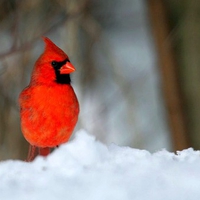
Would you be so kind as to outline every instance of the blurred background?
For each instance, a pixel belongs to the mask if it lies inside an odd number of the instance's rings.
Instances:
[[[171,151],[180,150],[190,147],[200,149],[200,57],[200,1],[195,0],[82,0],[0,0],[0,160],[11,159],[23,159],[27,156],[28,144],[21,134],[19,114],[18,96],[24,87],[28,85],[33,66],[39,55],[43,52],[44,46],[41,36],[47,36],[68,54],[77,71],[72,75],[72,83],[80,102],[81,111],[76,130],[84,129],[101,141],[107,144],[113,143],[147,150],[154,152],[164,148]]]

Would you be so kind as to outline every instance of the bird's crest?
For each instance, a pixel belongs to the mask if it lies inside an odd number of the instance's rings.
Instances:
[[[53,54],[55,55],[56,54],[62,57],[63,58],[64,58],[68,57],[65,52],[53,43],[50,39],[46,37],[42,37],[45,44],[45,53],[48,53],[48,55]]]

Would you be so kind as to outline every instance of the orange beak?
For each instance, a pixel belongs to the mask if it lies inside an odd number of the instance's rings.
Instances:
[[[75,71],[75,67],[70,63],[72,62],[68,62],[60,68],[60,74],[69,74]]]

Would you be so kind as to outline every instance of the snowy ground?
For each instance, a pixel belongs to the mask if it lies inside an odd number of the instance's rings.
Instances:
[[[37,157],[35,161],[31,163],[11,160],[0,162],[0,199],[5,200],[39,200],[43,199],[50,200],[140,200],[200,200],[200,152],[190,149],[179,152],[175,155],[164,150],[153,154],[149,153],[148,151],[135,149],[127,147],[122,147],[112,144],[108,146],[96,141],[94,137],[90,136],[84,131],[79,131],[76,135],[74,140],[62,146],[56,150],[49,156],[45,159],[41,157]]]

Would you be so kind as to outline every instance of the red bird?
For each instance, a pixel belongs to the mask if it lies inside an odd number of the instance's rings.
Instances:
[[[22,91],[19,97],[21,124],[22,132],[25,138],[30,144],[27,160],[29,162],[33,160],[37,153],[37,148],[39,151],[39,155],[47,156],[50,152],[50,149],[58,146],[63,143],[67,142],[71,136],[78,119],[79,109],[79,104],[75,93],[71,85],[70,73],[74,72],[75,68],[71,63],[68,56],[48,38],[44,36],[45,48],[44,52],[37,60],[34,67],[29,85]]]

